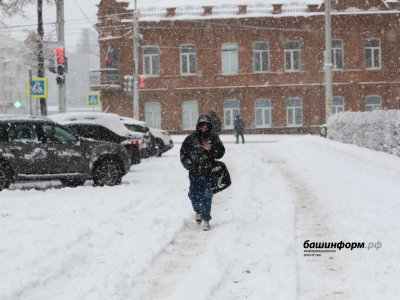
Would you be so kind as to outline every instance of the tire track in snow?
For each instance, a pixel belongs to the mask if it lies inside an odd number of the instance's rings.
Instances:
[[[176,288],[185,277],[185,275],[190,273],[192,269],[201,258],[204,253],[213,229],[218,226],[218,222],[211,224],[211,231],[202,231],[202,226],[197,225],[194,221],[194,213],[193,215],[193,221],[189,222],[170,244],[168,244],[162,252],[158,256],[151,265],[149,269],[140,276],[137,277],[129,297],[136,300],[162,300],[169,299],[169,296],[173,294]],[[213,214],[217,215],[224,205],[224,198],[214,197],[213,202]]]
[[[319,200],[306,183],[302,181],[301,176],[291,169],[286,163],[284,159],[279,157],[276,153],[268,153],[263,160],[273,165],[282,176],[294,194],[295,200],[295,231],[297,243],[296,249],[300,249],[297,255],[297,291],[298,299],[350,299],[354,298],[350,284],[345,275],[344,265],[340,260],[340,253],[323,253],[317,257],[304,257],[303,244],[307,239],[311,242],[334,242],[331,232],[328,225],[325,220],[319,205]]]

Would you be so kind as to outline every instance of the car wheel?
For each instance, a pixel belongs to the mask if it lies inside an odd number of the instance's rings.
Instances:
[[[156,139],[156,147],[158,147],[158,149],[157,156],[160,157],[162,156],[162,149],[164,148],[164,144],[162,140],[160,139]]]
[[[63,186],[68,187],[75,187],[83,185],[87,181],[84,179],[73,178],[70,178],[66,179],[62,179],[61,182]]]
[[[114,160],[112,159],[107,159],[98,163],[94,170],[94,174],[93,178],[95,187],[96,186],[102,186],[106,185],[111,186],[117,185],[121,183],[122,176],[119,164]]]
[[[0,164],[0,191],[9,187],[11,182],[10,177],[10,172],[9,168],[5,165],[4,164]]]

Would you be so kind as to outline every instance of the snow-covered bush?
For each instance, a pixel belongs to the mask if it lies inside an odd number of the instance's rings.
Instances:
[[[345,143],[349,143],[379,151],[383,151],[400,156],[400,110],[388,110],[386,111],[360,112],[344,112],[332,115],[327,124],[327,134],[328,138]]]

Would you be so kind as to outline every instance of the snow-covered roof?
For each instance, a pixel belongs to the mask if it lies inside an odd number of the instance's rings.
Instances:
[[[128,130],[123,124],[120,119],[120,115],[109,113],[83,112],[72,112],[68,113],[63,113],[50,115],[49,118],[58,123],[63,124],[78,124],[82,123],[97,124],[101,125],[111,130],[121,136],[137,136],[138,134],[133,135],[132,131]]]
[[[178,20],[193,19],[235,18],[271,16],[279,17],[286,16],[296,16],[310,14],[308,5],[315,5],[319,8],[326,0],[266,0],[262,1],[258,0],[199,0],[190,4],[185,0],[149,0],[145,1],[137,1],[137,7],[139,10],[140,21],[155,21],[166,18]],[[117,0],[115,1],[129,3],[128,9],[134,9],[135,0]],[[208,15],[204,15],[204,7],[212,6],[212,14]],[[281,10],[279,14],[274,14],[274,5],[282,5]],[[174,8],[173,16],[167,16],[167,9]],[[382,0],[383,4],[394,3],[399,0]],[[239,12],[239,6],[246,6],[246,11],[244,14]]]
[[[186,0],[148,0],[146,1],[137,1],[137,6],[139,9],[146,8],[160,8],[175,7],[200,8],[203,6],[236,6],[240,5],[257,6],[262,6],[276,4],[282,4],[286,6],[297,6],[301,5],[305,6],[310,4],[314,4],[321,5],[325,0],[263,0],[201,0],[193,1],[191,5],[190,2]],[[134,0],[117,0],[117,2],[129,2],[129,9],[134,9]]]

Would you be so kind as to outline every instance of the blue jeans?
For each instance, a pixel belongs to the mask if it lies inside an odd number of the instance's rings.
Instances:
[[[203,220],[208,221],[211,219],[211,206],[213,194],[211,187],[211,183],[208,178],[202,176],[196,177],[198,176],[189,176],[190,184],[188,196],[192,203],[193,208],[196,213],[201,213]]]

